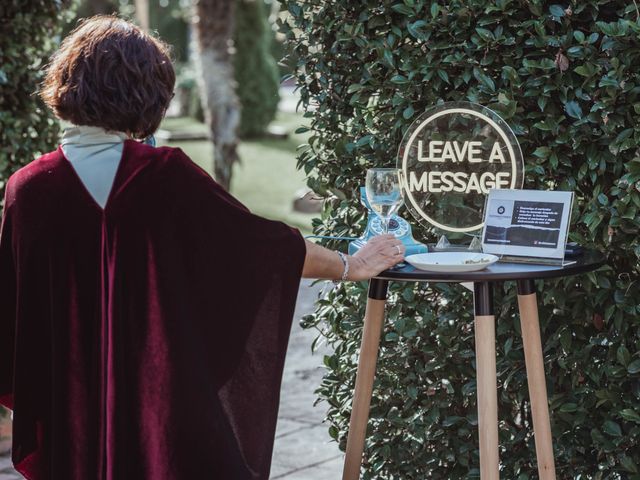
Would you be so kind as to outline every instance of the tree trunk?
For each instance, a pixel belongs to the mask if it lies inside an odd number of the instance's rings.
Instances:
[[[213,170],[215,178],[225,189],[229,190],[233,164],[238,160],[237,147],[237,131],[240,115],[239,103],[235,90],[235,80],[231,52],[235,18],[235,0],[196,0],[193,20],[200,73],[199,77],[201,96],[205,118],[210,130],[214,148]]]
[[[140,27],[144,30],[148,32],[150,27],[149,14],[149,0],[135,0],[135,16],[139,23]]]

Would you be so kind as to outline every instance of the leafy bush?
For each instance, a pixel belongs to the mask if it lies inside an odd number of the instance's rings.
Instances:
[[[54,36],[60,31],[62,22],[66,17],[64,3],[45,0],[5,0],[0,6],[0,108],[0,190],[0,198],[3,198],[5,184],[10,174],[43,153],[53,150],[57,146],[59,129],[58,123],[35,94],[41,79],[41,69],[55,45]],[[4,414],[0,406],[0,417]]]
[[[0,151],[0,193],[4,192],[4,185],[10,174],[42,153],[50,151],[57,146],[59,129],[58,123],[44,105],[36,94],[42,75],[42,69],[54,47],[63,22],[67,17],[65,9],[69,2],[59,2],[47,0],[5,0],[0,7],[0,23],[2,30],[0,37],[0,140],[2,147]]]
[[[235,48],[236,52],[234,58],[235,77],[237,82],[237,92],[241,105],[241,119],[238,131],[239,136],[244,138],[262,135],[275,116],[279,99],[279,73],[277,65],[272,53],[272,45],[274,41],[274,33],[268,20],[268,14],[264,0],[238,0],[236,5]]]
[[[304,105],[316,107],[305,115],[311,119],[309,146],[299,157],[299,166],[310,174],[309,186],[331,199],[314,225],[316,233],[327,235],[359,235],[364,225],[363,211],[356,198],[367,167],[392,165],[403,133],[418,114],[441,101],[470,100],[497,110],[513,128],[523,148],[526,165],[526,188],[572,190],[576,192],[571,238],[585,246],[607,252],[608,266],[587,275],[545,282],[538,295],[558,478],[593,479],[640,479],[640,158],[637,146],[640,139],[640,13],[635,2],[612,0],[569,1],[561,5],[539,0],[456,0],[448,2],[417,0],[309,1],[281,0],[291,16],[280,25],[298,59],[295,73]],[[476,395],[471,294],[455,284],[392,284],[375,385],[365,454],[364,479],[478,478]],[[537,477],[531,419],[514,285],[508,282],[496,292],[497,354],[502,478],[523,480]],[[317,393],[327,402],[331,436],[345,446],[366,297],[365,285],[348,283],[332,291],[302,323],[318,329],[336,352],[324,359],[328,370]],[[436,232],[416,227],[417,238],[434,242]]]

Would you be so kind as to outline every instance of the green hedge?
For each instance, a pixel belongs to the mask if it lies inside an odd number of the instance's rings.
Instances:
[[[42,69],[57,43],[56,35],[60,33],[62,24],[69,19],[66,9],[69,3],[49,0],[4,0],[0,6],[0,143],[0,195],[4,190],[4,185],[9,175],[18,168],[31,161],[41,154],[52,150],[57,146],[59,130],[58,123],[44,105],[36,94],[39,83],[42,79]]]
[[[526,165],[526,188],[574,190],[576,197],[571,239],[606,253],[609,265],[592,274],[544,283],[539,299],[558,479],[640,479],[640,183],[640,28],[637,2],[592,0],[556,4],[535,0],[508,1],[338,0],[332,2],[281,0],[290,15],[281,26],[297,58],[296,76],[304,104],[317,106],[306,114],[311,119],[309,147],[299,157],[299,166],[310,174],[309,185],[318,193],[332,197],[314,228],[318,234],[359,235],[363,228],[363,213],[356,196],[367,167],[392,165],[403,133],[418,114],[441,101],[470,100],[497,110],[515,130],[523,149]],[[374,390],[363,472],[366,479],[478,478],[477,425],[471,294],[456,285],[393,284]],[[497,318],[497,357],[502,478],[523,480],[537,477],[531,419],[514,285],[508,282],[496,292]],[[306,327],[317,327],[336,353],[325,358],[327,372],[317,393],[328,405],[329,432],[344,449],[366,296],[366,285],[348,283],[332,291],[303,322]],[[418,238],[434,242],[435,232],[415,227]]]
[[[241,105],[241,117],[238,133],[241,138],[254,137],[264,134],[269,124],[275,117],[279,100],[279,71],[274,57],[272,53],[272,45],[275,40],[274,33],[268,20],[268,10],[264,0],[237,0],[236,9],[235,46],[234,66],[237,85],[237,92]]]
[[[55,35],[60,32],[62,23],[69,18],[65,13],[66,3],[43,0],[5,0],[0,6],[0,198],[4,198],[4,190],[7,179],[16,170],[41,154],[53,150],[58,143],[59,125],[35,93],[42,78],[41,71],[55,45]],[[6,414],[0,406],[0,416]]]

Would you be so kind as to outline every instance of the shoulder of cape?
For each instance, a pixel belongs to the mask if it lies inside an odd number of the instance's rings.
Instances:
[[[151,165],[152,161],[156,166],[192,169],[199,169],[181,149],[167,146],[159,147],[154,147],[135,141],[128,141],[127,147],[129,154],[135,157],[148,159]],[[15,190],[40,177],[49,175],[64,161],[64,157],[60,147],[59,148],[41,156],[19,169],[11,175],[8,181],[9,188]]]
[[[209,187],[214,191],[227,195],[226,191],[217,183],[209,173],[193,161],[182,149],[173,147],[154,147],[136,142],[128,146],[130,154],[140,157],[146,157],[149,161],[149,165],[153,165],[157,167],[159,171],[180,179],[190,182],[193,186],[197,185]]]
[[[127,155],[146,160],[143,168],[151,167],[164,174],[174,178],[179,177],[212,181],[211,176],[194,162],[179,148],[165,146],[159,147],[153,147],[137,141],[127,140]],[[60,168],[61,163],[65,161],[62,152],[59,148],[51,152],[45,154],[21,168],[11,175],[7,183],[6,207],[11,205],[17,196],[42,182],[49,183],[52,173]]]
[[[9,183],[15,187],[40,174],[46,174],[50,172],[52,168],[56,167],[63,159],[60,149],[57,149],[43,155],[14,172],[9,179]]]
[[[54,169],[58,167],[63,160],[63,156],[59,148],[39,157],[35,160],[22,167],[12,174],[9,178],[6,185],[6,197],[5,208],[10,206],[14,201],[18,192],[23,191],[28,186],[38,182],[39,179],[46,181],[48,176],[52,173]]]
[[[155,147],[139,142],[128,140],[126,148],[129,156],[147,160],[147,165],[163,170],[165,169],[173,174],[187,173],[196,174],[204,174],[210,177],[207,173],[191,160],[180,148],[165,146],[159,147]]]

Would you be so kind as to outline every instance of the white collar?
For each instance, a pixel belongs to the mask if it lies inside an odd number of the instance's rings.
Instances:
[[[81,125],[74,125],[64,130],[61,142],[61,146],[70,145],[84,145],[107,144],[114,144],[121,143],[130,138],[126,133],[117,131],[108,131],[100,127]]]

